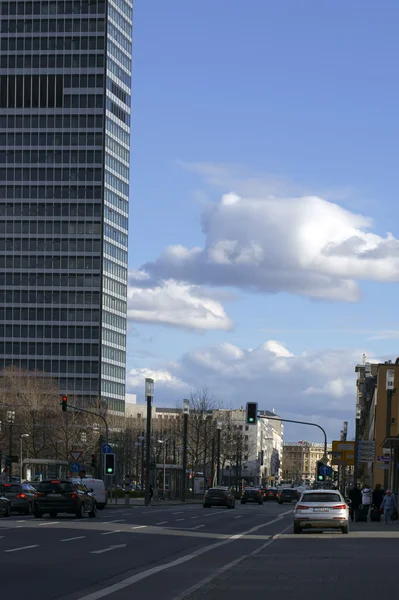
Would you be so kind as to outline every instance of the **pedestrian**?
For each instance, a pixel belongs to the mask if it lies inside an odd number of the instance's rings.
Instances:
[[[351,500],[350,509],[350,513],[351,521],[353,522],[354,520],[355,512],[359,507],[362,502],[362,495],[360,490],[358,486],[355,486],[350,490],[349,495],[349,499]]]
[[[384,517],[384,524],[387,524],[388,522],[392,523],[392,515],[395,510],[396,512],[397,506],[395,497],[390,490],[387,490],[381,504],[380,510],[383,511]]]
[[[378,511],[380,510],[381,506],[384,496],[384,492],[381,486],[381,484],[377,484],[373,492],[372,501],[373,504]]]
[[[149,494],[150,504],[152,503],[153,493],[154,493],[153,488],[153,487],[151,484],[149,487]]]

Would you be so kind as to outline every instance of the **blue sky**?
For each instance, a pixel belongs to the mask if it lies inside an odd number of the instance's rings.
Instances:
[[[325,392],[322,411],[319,397],[305,408],[280,398],[278,381],[257,371],[255,393],[264,407],[318,418],[329,417],[333,434],[338,434],[341,420],[352,417],[355,394],[353,368],[364,352],[369,356],[396,358],[399,318],[395,316],[397,292],[397,156],[399,89],[397,70],[399,5],[392,0],[379,7],[372,1],[332,3],[290,0],[281,3],[252,0],[249,4],[234,0],[203,0],[200,4],[183,0],[140,0],[135,3],[133,65],[130,251],[130,269],[149,272],[148,290],[170,279],[189,286],[217,303],[226,314],[217,319],[225,326],[186,328],[183,314],[171,325],[174,297],[168,296],[168,318],[162,323],[165,296],[160,295],[155,325],[141,315],[148,296],[142,294],[131,321],[128,348],[128,391],[141,393],[143,376],[151,371],[155,378],[159,404],[174,404],[192,388],[210,385],[226,404],[244,404],[247,380],[244,375],[231,391],[231,363],[226,356],[220,364],[216,386],[213,372],[201,371],[198,353],[221,352],[224,343],[247,352],[273,339],[294,356],[281,356],[281,351],[265,350],[264,360],[274,373],[285,360],[293,388],[309,398],[308,387],[322,388],[325,381],[344,381],[341,391]],[[248,245],[255,243],[250,227],[240,229],[221,205],[219,221],[211,209],[221,204],[222,195],[235,192],[245,201],[256,195],[257,205],[248,204],[248,212],[262,210],[263,197],[300,198],[315,196],[357,215],[372,219],[368,228],[351,223],[347,226],[383,237],[390,231],[395,239],[387,249],[382,240],[367,238],[367,249],[384,254],[362,268],[355,251],[335,275],[353,281],[360,290],[359,298],[326,299],[286,286],[269,293],[270,282],[257,284],[257,265],[247,265],[252,281],[245,283],[246,272],[223,271],[220,266],[207,273],[207,259],[188,264],[185,258],[157,264],[168,245],[180,245],[188,249],[228,239],[222,225],[230,221],[229,241],[233,230]],[[292,223],[287,211],[287,230],[281,225],[272,244],[273,227],[265,228],[263,250],[280,261],[278,271],[300,273],[291,261],[301,253],[301,247],[294,248],[285,265],[282,250],[296,241],[299,224],[307,229],[307,213],[312,210],[306,202]],[[321,203],[311,223],[309,237],[317,237],[319,217],[321,230],[332,216]],[[316,374],[310,371],[298,390],[297,372],[303,370],[304,353],[312,359]],[[336,352],[337,362],[329,373],[316,371],[330,350]],[[314,269],[314,257],[303,273],[305,280]],[[294,436],[312,436],[298,429],[287,430]],[[203,218],[209,216],[209,230],[202,230]],[[326,286],[334,290],[334,278]],[[284,209],[279,223],[284,223]]]

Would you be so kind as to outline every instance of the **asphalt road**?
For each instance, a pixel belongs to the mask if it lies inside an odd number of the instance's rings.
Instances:
[[[292,506],[268,502],[261,506],[248,504],[232,510],[221,508],[203,509],[201,505],[159,507],[111,508],[99,513],[97,518],[78,520],[69,516],[39,519],[18,516],[0,520],[0,577],[2,594],[20,598],[29,595],[45,600],[129,600],[133,597],[139,600],[220,600],[226,598],[234,600],[268,594],[267,599],[318,597],[344,600],[371,594],[388,594],[396,592],[395,574],[398,553],[399,525],[354,524],[349,535],[329,533],[319,534],[310,532],[299,536],[292,534]]]

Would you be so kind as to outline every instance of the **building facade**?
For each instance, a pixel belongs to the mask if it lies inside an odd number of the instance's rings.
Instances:
[[[298,442],[290,442],[284,443],[283,449],[282,472],[283,479],[296,483],[304,481],[312,481],[315,479],[316,467],[316,462],[324,457],[324,444],[315,443],[304,441]],[[328,452],[331,452],[332,447],[328,445]]]
[[[132,35],[132,0],[0,0],[0,370],[12,366],[48,374],[58,382],[61,392],[73,400],[87,405],[102,400],[111,412],[123,415],[125,392],[126,327],[131,73]]]

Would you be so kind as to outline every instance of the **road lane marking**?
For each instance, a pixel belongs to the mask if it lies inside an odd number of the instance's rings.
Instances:
[[[95,551],[91,551],[90,553],[95,554],[100,554],[111,551],[117,549],[125,548],[127,544],[120,544],[122,545],[117,545],[111,546],[107,548]]]
[[[234,517],[236,519],[243,518],[243,516],[241,515]]]
[[[67,542],[82,539],[86,538],[86,536],[77,536],[75,537],[67,538],[59,540],[62,542]]]
[[[134,529],[133,530],[145,528],[148,526],[144,525],[139,525],[141,526],[135,526],[130,529]]]
[[[26,546],[12,549],[4,550],[5,553],[8,553],[20,551],[33,548],[38,547],[38,545],[28,545],[30,546]]]
[[[44,522],[46,523],[41,523],[37,526],[46,526],[50,525],[59,524],[59,522]]]
[[[193,519],[197,519],[200,517],[198,516],[194,516],[189,518]]]
[[[258,530],[281,520],[283,513],[275,519],[266,523],[261,524],[234,536],[230,536],[226,539],[206,546],[186,555],[172,561],[146,570],[142,572],[127,578],[119,582],[95,591],[79,598],[76,600],[98,600],[113,594],[149,577],[158,573],[174,567],[179,566],[204,554],[217,548],[233,542],[234,540],[242,538],[253,533]],[[259,551],[276,540],[269,540],[264,545],[260,547]],[[291,523],[290,526],[284,529],[281,533],[293,528]],[[246,554],[240,558],[243,560],[252,554]],[[172,599],[179,600],[179,597]],[[229,566],[234,565],[234,561]],[[287,514],[293,511],[287,511]],[[202,586],[205,583],[200,582]]]
[[[179,514],[183,514],[184,511],[177,511],[179,512],[174,512],[171,514],[175,515]]]
[[[164,521],[156,523],[156,526],[162,525],[168,523],[168,521]]]
[[[103,521],[102,524],[111,523],[116,523],[121,522],[119,523],[126,522],[126,519],[114,519],[116,520],[111,520]]]
[[[110,531],[101,533],[100,535],[109,535],[117,533],[119,533],[122,531],[120,530],[113,530],[115,531]]]
[[[190,528],[192,530],[197,530],[206,526],[203,524],[201,525],[200,525]]]

